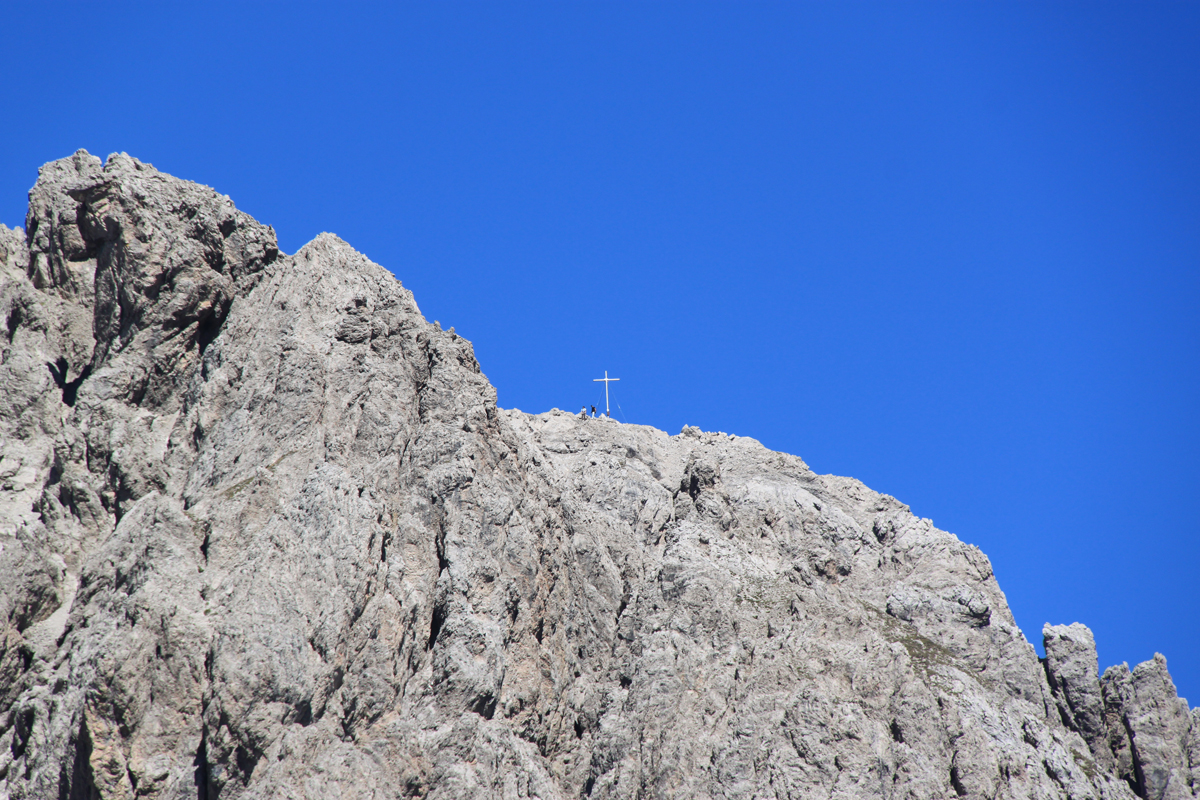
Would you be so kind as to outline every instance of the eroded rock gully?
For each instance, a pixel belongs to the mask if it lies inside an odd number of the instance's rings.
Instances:
[[[400,282],[336,237],[323,233],[293,256],[279,253],[274,234],[210,189],[172,178],[123,154],[101,161],[82,151],[41,168],[24,231],[0,227],[0,481],[0,798],[22,798],[587,797],[1190,798],[1200,791],[1200,718],[1177,697],[1163,658],[1098,674],[1093,637],[1082,625],[1046,627],[1044,664],[1020,634],[984,554],[852,479],[813,474],[800,458],[766,450],[757,441],[685,428],[679,435],[554,412],[536,415],[501,409],[466,340],[426,322]]]

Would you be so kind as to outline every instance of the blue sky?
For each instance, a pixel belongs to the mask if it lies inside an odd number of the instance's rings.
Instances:
[[[680,4],[562,3],[319,6],[300,4],[15,4],[0,27],[0,75],[6,77],[0,153],[0,222],[21,224],[37,166],[82,147],[101,155],[123,150],[170,173],[214,186],[275,230],[288,253],[328,229],[398,275],[428,316],[468,336],[503,405],[534,412],[598,402],[606,368],[623,418],[677,432],[683,423],[745,435],[801,456],[817,471],[855,476],[986,551],[1021,626],[1039,649],[1041,623],[1083,621],[1096,631],[1102,666],[1164,653],[1182,694],[1200,703],[1200,425],[1200,5],[1193,3]]]

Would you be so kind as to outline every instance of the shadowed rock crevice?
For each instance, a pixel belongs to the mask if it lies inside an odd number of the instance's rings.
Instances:
[[[46,365],[54,379],[55,383],[61,391],[62,402],[68,406],[74,406],[76,401],[79,388],[91,373],[91,364],[85,366],[73,380],[66,380],[69,373],[69,366],[65,358],[60,357],[54,363]]]
[[[16,331],[20,326],[24,320],[24,312],[18,305],[11,308],[6,316],[6,328],[10,345],[12,342]]]
[[[220,332],[228,312],[230,303],[226,300],[222,302],[210,313],[201,315],[196,325],[195,342],[198,350],[202,355]]]
[[[60,797],[64,800],[101,800],[101,794],[96,785],[91,763],[93,743],[85,720],[81,721],[74,747],[74,753],[69,780],[60,789]]]
[[[193,782],[195,786],[197,800],[217,800],[218,795],[211,782],[211,765],[208,760],[207,745],[207,731],[205,730],[202,736],[193,761]]]

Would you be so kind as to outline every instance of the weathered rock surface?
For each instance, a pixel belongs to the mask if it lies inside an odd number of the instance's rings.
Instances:
[[[1045,666],[1049,683],[1064,724],[1069,728],[1079,731],[1087,743],[1093,756],[1102,769],[1111,772],[1115,765],[1113,753],[1108,743],[1109,725],[1105,718],[1104,699],[1098,677],[1098,661],[1092,632],[1082,624],[1076,623],[1068,626],[1044,625],[1043,638],[1046,655]]]
[[[1084,626],[1046,627],[1044,665],[1020,634],[984,554],[852,479],[813,474],[799,458],[769,451],[753,440],[686,428],[678,435],[553,411],[535,416],[501,409],[466,340],[424,321],[410,293],[386,271],[327,233],[290,256],[278,252],[274,235],[210,189],[172,178],[121,154],[104,163],[82,152],[42,168],[24,233],[0,227],[0,480],[0,798],[593,797],[1186,798],[1200,795],[1200,717],[1178,698],[1162,658],[1098,675],[1093,639]]]

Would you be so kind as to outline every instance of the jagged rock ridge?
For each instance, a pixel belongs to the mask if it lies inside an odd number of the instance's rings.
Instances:
[[[678,435],[553,411],[539,416],[501,409],[466,340],[426,322],[402,284],[333,235],[322,234],[294,255],[280,254],[273,234],[209,188],[175,179],[122,154],[102,162],[82,151],[41,168],[24,232],[0,227],[0,449],[0,798],[591,797],[1186,798],[1200,796],[1200,716],[1177,697],[1163,658],[1098,674],[1094,642],[1084,626],[1046,626],[1043,664],[1017,628],[984,554],[851,479],[813,474],[798,457],[768,451],[754,440],[686,428]]]

